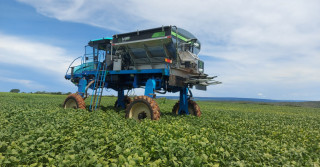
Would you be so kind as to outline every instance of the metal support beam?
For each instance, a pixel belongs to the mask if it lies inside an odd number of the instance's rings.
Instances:
[[[181,87],[180,94],[180,100],[179,109],[178,113],[179,115],[185,113],[187,115],[189,115],[188,106],[188,87],[183,87],[182,89]]]
[[[120,88],[118,91],[118,96],[117,103],[118,107],[121,107],[125,109],[126,107],[124,101],[124,89]]]
[[[150,63],[152,63],[151,58],[152,58],[152,54],[151,53],[145,44],[143,44],[144,48],[146,52],[147,57]]]
[[[154,94],[154,90],[156,89],[156,83],[155,79],[148,79],[146,83],[145,92],[145,96],[149,96],[149,97],[153,98]]]
[[[138,75],[136,75],[138,74],[134,75],[133,88],[137,88],[138,86]]]
[[[165,44],[163,44],[163,48],[165,52],[165,55],[167,58],[171,58],[170,52],[168,50]]]
[[[136,68],[136,64],[135,59],[136,59],[130,48],[127,46],[125,47],[127,51],[128,52],[131,59],[133,63],[135,68]]]

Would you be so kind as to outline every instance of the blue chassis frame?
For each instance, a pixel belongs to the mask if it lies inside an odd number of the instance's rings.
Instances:
[[[115,76],[121,75],[125,77],[132,76],[134,77],[133,81],[129,81],[126,85],[119,86],[119,85],[116,86],[111,84],[107,81],[105,81],[105,88],[109,89],[110,88],[118,92],[118,106],[125,108],[124,99],[124,90],[129,90],[133,88],[140,88],[145,85],[145,91],[144,96],[154,97],[155,90],[159,90],[164,89],[165,91],[169,90],[174,93],[180,91],[180,101],[178,114],[185,114],[189,115],[188,106],[188,102],[189,98],[188,93],[189,89],[187,85],[184,87],[170,86],[165,84],[163,78],[159,78],[159,75],[163,77],[169,77],[170,73],[170,69],[168,68],[166,69],[155,69],[133,70],[107,71],[107,77],[111,78]],[[78,88],[78,92],[83,98],[85,94],[85,89],[87,85],[88,81],[93,79],[89,77],[95,76],[97,72],[95,71],[83,71],[82,73],[70,75],[69,74],[65,75],[65,79],[72,80],[70,79],[79,78]],[[149,75],[148,79],[144,78],[143,80],[138,79],[138,75]],[[92,85],[89,88],[94,89]]]

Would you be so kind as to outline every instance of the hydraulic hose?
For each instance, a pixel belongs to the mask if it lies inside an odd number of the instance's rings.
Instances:
[[[87,92],[89,88],[94,82],[96,80],[93,80],[89,82],[85,89],[85,94],[84,98],[85,100],[88,96],[88,93]]]

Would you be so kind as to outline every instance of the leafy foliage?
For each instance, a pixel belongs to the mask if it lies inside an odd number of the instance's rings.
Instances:
[[[10,92],[13,93],[19,93],[21,91],[18,89],[11,89]]]
[[[62,109],[61,105],[66,95],[20,94],[0,93],[0,166],[12,166],[23,165],[38,166],[42,165],[51,166],[115,166],[119,165],[134,166],[260,166],[319,166],[320,144],[320,109],[298,107],[219,102],[198,102],[203,114],[200,118],[192,116],[175,116],[170,113],[175,101],[163,99],[158,100],[162,115],[159,121],[145,121],[139,122],[125,119],[123,110],[117,111],[112,107],[116,99],[115,97],[104,97],[102,103],[102,110],[92,112],[70,109],[66,110]]]

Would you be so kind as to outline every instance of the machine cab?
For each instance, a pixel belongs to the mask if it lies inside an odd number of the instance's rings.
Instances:
[[[112,49],[111,44],[112,38],[100,38],[102,39],[93,40],[89,41],[87,46],[85,46],[85,51],[84,55],[74,60],[74,61],[70,66],[71,71],[71,75],[72,79],[75,76],[79,75],[84,72],[90,72],[95,71],[99,68],[100,69],[102,69],[104,65],[109,71],[112,67],[111,55]],[[82,61],[75,61],[79,59]],[[66,73],[68,74],[69,69]]]

